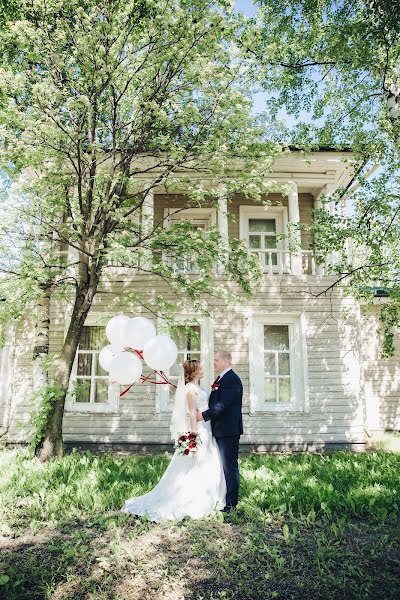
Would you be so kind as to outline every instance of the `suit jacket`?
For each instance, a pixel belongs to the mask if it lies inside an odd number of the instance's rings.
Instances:
[[[242,403],[243,389],[241,381],[238,375],[233,370],[229,370],[220,380],[218,389],[211,392],[209,400],[209,409],[202,413],[205,422],[211,419],[211,426],[214,437],[240,436],[243,432],[242,415]]]

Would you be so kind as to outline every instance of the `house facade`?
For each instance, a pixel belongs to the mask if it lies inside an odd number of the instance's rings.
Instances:
[[[175,329],[174,335],[179,351],[177,363],[168,374],[173,383],[178,377],[178,364],[187,358],[199,358],[206,368],[202,386],[208,390],[214,378],[213,355],[217,349],[229,349],[233,357],[233,367],[242,379],[244,387],[244,434],[241,440],[243,449],[263,450],[337,448],[364,448],[369,435],[377,431],[400,428],[400,369],[398,357],[384,361],[379,358],[378,311],[363,315],[362,307],[340,287],[328,288],[337,280],[330,271],[335,255],[318,260],[313,256],[308,231],[296,229],[297,224],[312,224],[314,210],[322,207],[322,198],[338,189],[351,189],[356,164],[350,152],[327,150],[305,155],[295,152],[277,160],[270,178],[285,191],[271,193],[266,207],[237,194],[228,204],[222,197],[217,208],[180,209],[185,203],[184,196],[157,189],[146,198],[142,216],[147,227],[160,222],[167,226],[179,219],[187,219],[196,227],[206,228],[217,227],[224,238],[241,238],[259,258],[263,272],[262,285],[251,299],[238,302],[215,299],[209,302],[210,316],[195,313],[189,307],[174,317],[191,326]],[[99,350],[105,345],[105,325],[111,302],[124,291],[140,292],[148,306],[160,295],[175,300],[167,286],[156,276],[120,267],[116,263],[106,270],[85,326],[71,380],[86,383],[82,391],[67,398],[63,426],[64,441],[70,445],[133,449],[170,449],[169,423],[173,402],[173,389],[167,385],[136,384],[121,398],[119,386],[112,385],[98,363]],[[0,408],[0,434],[11,443],[25,442],[27,433],[19,424],[29,413],[29,397],[33,387],[32,351],[35,325],[27,319],[9,328],[6,343],[1,353]],[[68,305],[54,300],[51,307],[50,354],[60,352],[70,313]],[[342,200],[323,207],[332,212],[347,210],[345,193]],[[301,250],[289,251],[289,235],[300,235]],[[190,260],[176,262],[176,269],[191,274]],[[216,275],[222,282],[228,279],[221,268]],[[163,322],[154,322],[160,334],[163,330]],[[153,317],[144,310],[142,316]]]

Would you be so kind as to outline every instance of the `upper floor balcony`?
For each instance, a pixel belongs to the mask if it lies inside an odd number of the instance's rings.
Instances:
[[[315,209],[323,208],[332,214],[346,212],[346,193],[340,201],[328,199],[339,189],[345,190],[351,188],[355,165],[350,152],[320,151],[305,157],[295,154],[277,160],[274,171],[268,178],[275,186],[276,191],[267,195],[265,205],[250,200],[243,194],[229,198],[220,192],[217,206],[203,207],[188,207],[187,198],[182,194],[171,194],[160,188],[147,194],[140,215],[142,232],[151,231],[156,226],[168,227],[181,220],[188,221],[194,229],[207,229],[217,228],[222,239],[227,242],[234,238],[242,240],[259,261],[261,269],[265,275],[328,275],[335,256],[314,256],[310,231],[306,229],[313,221]],[[168,261],[177,273],[196,274],[196,256],[175,257],[164,255],[163,260]],[[151,272],[152,257],[149,250],[145,259],[145,270]],[[120,266],[118,262],[112,262],[109,268],[117,272]],[[224,273],[221,265],[217,272]]]

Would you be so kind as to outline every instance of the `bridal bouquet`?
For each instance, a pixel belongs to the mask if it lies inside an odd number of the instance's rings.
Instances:
[[[177,448],[182,456],[187,456],[196,453],[197,449],[201,442],[200,435],[194,432],[187,432],[180,435],[179,436],[175,444],[175,448]]]

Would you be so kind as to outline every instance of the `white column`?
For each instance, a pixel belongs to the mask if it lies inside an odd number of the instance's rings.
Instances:
[[[222,245],[223,259],[226,259],[228,252],[229,243],[228,230],[228,210],[227,199],[226,186],[221,183],[218,187],[218,230],[222,239]],[[218,266],[218,273],[223,273],[225,270],[224,260],[220,260]]]
[[[144,238],[152,232],[154,225],[154,192],[152,188],[147,193],[143,201],[141,213],[141,237]],[[145,270],[151,271],[152,257],[151,250],[145,249],[141,253],[141,267]],[[144,245],[148,244],[150,240],[145,240]]]
[[[329,207],[329,213],[333,218],[336,214],[337,210],[336,204],[334,200],[329,198],[332,192],[332,184],[327,184],[325,187],[325,193],[328,199],[329,199],[329,204],[326,206]],[[338,261],[338,254],[335,250],[327,256],[327,260],[328,264],[333,265],[335,265]]]
[[[314,210],[318,210],[323,208],[323,204],[321,198],[321,194],[324,193],[325,187],[314,199],[313,206]],[[316,275],[320,276],[324,274],[324,265],[322,264],[316,264],[315,271],[316,269]]]
[[[302,274],[301,236],[300,231],[297,227],[300,222],[298,192],[297,184],[293,181],[289,182],[290,187],[288,195],[289,231],[289,246],[294,246],[294,248],[291,252],[291,273],[294,275],[298,275]],[[293,227],[289,226],[293,225]]]

